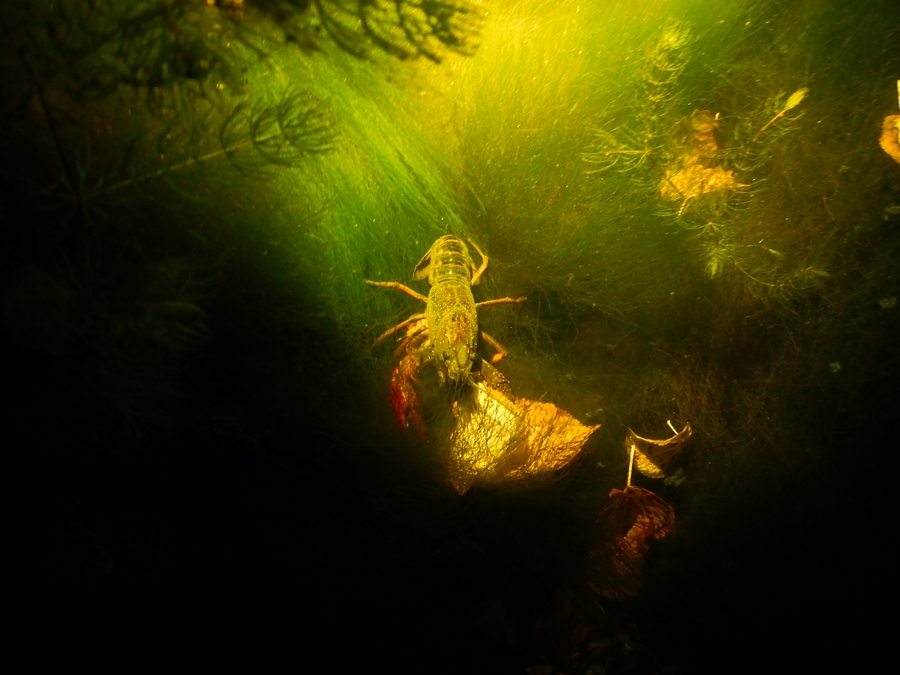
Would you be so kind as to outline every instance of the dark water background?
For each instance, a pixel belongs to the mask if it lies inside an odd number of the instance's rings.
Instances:
[[[7,478],[15,492],[17,586],[34,599],[23,626],[50,646],[75,636],[85,645],[130,642],[156,652],[190,641],[215,660],[236,650],[341,672],[379,667],[401,672],[600,672],[670,673],[842,665],[860,670],[886,651],[889,637],[870,608],[889,605],[896,589],[888,570],[893,522],[893,436],[898,378],[900,167],[877,146],[883,117],[898,112],[900,14],[892,2],[626,2],[495,3],[482,23],[479,49],[467,57],[429,41],[442,62],[391,52],[370,35],[327,31],[312,9],[247,2],[244,10],[110,1],[97,4],[15,3],[0,26],[3,76],[2,302]],[[492,259],[475,299],[528,295],[523,306],[485,310],[481,324],[510,349],[500,367],[521,395],[554,402],[587,423],[603,425],[569,469],[541,480],[478,485],[461,498],[444,481],[438,442],[421,442],[396,427],[386,389],[396,358],[371,340],[421,307],[408,296],[365,286],[363,278],[400,281],[426,292],[411,270],[435,239],[446,232],[474,238]],[[683,483],[637,480],[676,507],[676,530],[650,549],[642,594],[629,601],[597,600],[585,584],[593,524],[609,490],[625,483],[624,426],[650,437],[666,437],[666,421],[692,425],[695,436],[676,466]],[[718,117],[714,160],[742,186],[674,201],[661,195],[661,180],[698,146],[691,120],[703,109]],[[761,131],[802,87],[804,100]]]

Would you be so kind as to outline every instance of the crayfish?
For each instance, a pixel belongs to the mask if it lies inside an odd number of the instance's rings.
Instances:
[[[455,385],[474,384],[476,380],[472,370],[477,358],[477,345],[479,335],[497,351],[490,362],[495,363],[507,352],[498,342],[478,328],[477,309],[485,306],[520,303],[527,298],[502,298],[475,303],[471,287],[479,282],[488,265],[488,258],[473,241],[468,241],[481,257],[481,265],[476,267],[464,242],[454,235],[445,235],[438,239],[416,266],[413,273],[415,279],[428,279],[431,288],[427,297],[400,283],[365,280],[369,285],[396,289],[426,303],[425,311],[412,316],[381,334],[375,344],[396,333],[405,329],[405,336],[394,354],[402,357],[392,376],[391,397],[399,423],[405,427],[412,421],[422,436],[423,428],[415,388],[416,375],[425,364],[435,362],[441,383],[449,382]]]

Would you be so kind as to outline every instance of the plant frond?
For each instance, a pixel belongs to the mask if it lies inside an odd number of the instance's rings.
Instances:
[[[339,48],[359,58],[368,58],[372,48],[399,59],[425,58],[439,63],[447,52],[469,55],[475,51],[482,20],[480,12],[474,4],[465,0],[372,0],[366,3],[353,0],[313,0],[317,18],[322,29]]]

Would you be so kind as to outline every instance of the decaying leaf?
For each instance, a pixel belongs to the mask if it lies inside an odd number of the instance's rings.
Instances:
[[[900,164],[900,115],[891,115],[884,118],[882,126],[882,133],[879,140],[879,143],[883,150],[896,161]],[[900,89],[900,83],[897,88]]]
[[[713,192],[746,187],[746,185],[736,182],[732,170],[725,170],[720,167],[705,167],[692,157],[688,156],[681,167],[674,166],[666,170],[665,176],[660,186],[660,194],[665,199],[686,201]]]
[[[563,468],[576,456],[593,431],[600,426],[584,426],[568,413],[552,404],[508,396],[482,382],[475,385],[472,392],[454,405],[454,412],[457,422],[451,438],[449,469],[451,482],[460,494],[464,493],[476,479],[482,479],[534,475]]]
[[[642,572],[644,556],[649,548],[649,540],[664,538],[674,526],[674,508],[650,491],[630,485],[625,491],[613,489],[597,521],[597,543],[590,555],[589,583],[595,592],[605,597],[613,599],[625,599],[634,596],[642,587]]]
[[[517,404],[522,411],[528,459],[509,475],[530,475],[552,471],[562,468],[579,452],[592,433],[601,425],[587,426],[583,425],[570,414],[550,403],[522,399],[518,399]]]
[[[715,130],[722,125],[720,121],[707,110],[694,112],[689,119],[689,141],[694,153],[711,158],[715,158],[715,154],[719,149],[715,134]]]
[[[733,171],[714,166],[719,148],[714,131],[722,124],[708,111],[695,111],[687,121],[688,130],[686,151],[667,169],[660,185],[660,194],[664,199],[681,200],[685,204],[690,200],[712,192],[737,188],[746,186],[735,181]]]
[[[636,446],[634,460],[636,468],[644,475],[650,478],[663,478],[669,465],[681,451],[684,445],[690,438],[692,434],[691,426],[687,424],[682,431],[666,440],[653,440],[640,437],[630,430],[625,439],[625,451],[630,453],[632,445]]]
[[[464,493],[477,477],[483,475],[502,475],[501,466],[504,462],[511,439],[515,436],[521,423],[521,416],[510,399],[480,382],[472,392],[455,404],[453,412],[457,422],[451,438],[450,469],[451,482],[460,494]]]

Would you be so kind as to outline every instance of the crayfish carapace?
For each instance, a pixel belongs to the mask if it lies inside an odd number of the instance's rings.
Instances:
[[[421,419],[418,413],[415,380],[419,369],[427,363],[435,362],[441,381],[461,385],[474,383],[472,369],[477,359],[477,345],[479,335],[496,350],[492,363],[498,362],[506,352],[498,342],[478,328],[477,309],[481,307],[522,302],[527,298],[503,298],[475,303],[471,286],[478,283],[490,260],[470,238],[469,242],[480,255],[482,264],[476,267],[464,242],[454,235],[446,235],[436,240],[414,270],[414,279],[428,279],[431,288],[427,297],[398,282],[365,281],[370,285],[396,289],[426,303],[425,312],[415,314],[382,334],[375,340],[376,345],[389,336],[405,329],[405,336],[395,353],[402,357],[392,376],[391,395],[398,420],[404,428],[411,420],[422,431]]]

